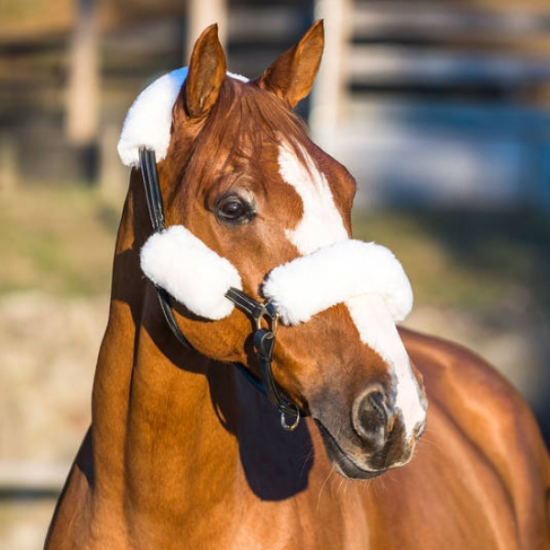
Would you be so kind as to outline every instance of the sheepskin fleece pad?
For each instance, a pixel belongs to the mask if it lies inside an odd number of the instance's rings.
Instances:
[[[152,149],[155,153],[157,162],[165,159],[170,142],[173,107],[188,73],[188,68],[184,67],[164,75],[156,80],[141,92],[128,111],[122,130],[117,149],[122,162],[126,166],[135,167],[139,166],[139,152],[140,148]],[[245,82],[249,81],[246,77],[228,72],[226,76]]]
[[[267,278],[263,286],[263,294],[276,305],[283,323],[292,325],[308,321],[314,315],[335,305],[363,295],[376,295],[382,297],[389,312],[395,321],[402,321],[412,309],[413,295],[410,283],[401,265],[390,250],[378,244],[349,239],[323,247],[308,255],[300,257],[273,270]]]
[[[279,312],[283,323],[290,325],[306,322],[314,315],[339,303],[343,303],[356,297],[370,295],[381,296],[394,321],[403,320],[412,308],[413,296],[409,281],[400,263],[388,249],[377,244],[348,239],[319,249],[276,268],[268,275],[261,290],[265,298],[273,301]],[[225,258],[218,255],[183,226],[178,225],[151,236],[141,250],[141,267],[146,276],[155,284],[163,288],[193,313],[207,319],[218,320],[229,315],[235,306],[224,296],[231,286],[242,290],[242,283],[236,268]]]
[[[219,320],[229,315],[235,306],[224,296],[231,287],[242,289],[241,278],[235,267],[226,259],[221,257],[183,226],[175,225],[159,233],[153,234],[146,242],[141,251],[141,267],[143,272],[154,284],[163,288],[179,302],[184,305],[193,313],[206,319]]]

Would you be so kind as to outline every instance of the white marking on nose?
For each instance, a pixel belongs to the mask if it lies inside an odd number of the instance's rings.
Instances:
[[[346,305],[359,332],[361,340],[375,350],[390,367],[390,372],[394,380],[396,395],[395,408],[401,412],[405,426],[406,438],[408,439],[412,436],[416,426],[425,421],[426,415],[426,410],[421,397],[421,391],[417,381],[412,371],[409,358],[392,318],[381,296],[373,295],[365,295],[360,297],[347,300]]]
[[[413,374],[408,356],[392,318],[381,295],[369,294],[350,299],[345,302],[360,335],[361,341],[376,351],[389,366],[394,383],[396,394],[395,409],[401,411],[403,418],[407,439],[411,437],[417,424],[425,421],[426,411],[422,403],[420,388]],[[287,142],[282,142],[279,147],[279,168],[282,178],[296,190],[303,202],[303,216],[295,229],[286,231],[287,238],[296,246],[302,255],[310,254],[320,248],[349,238],[341,216],[335,205],[330,187],[324,174],[319,171],[311,158],[304,149],[299,146],[305,161],[305,165],[298,159],[294,150]]]
[[[295,229],[286,231],[287,238],[296,246],[302,255],[308,254],[323,246],[349,238],[344,226],[342,218],[334,203],[333,196],[326,178],[316,167],[312,159],[303,148],[299,146],[305,161],[306,166],[299,160],[290,144],[285,141],[279,145],[279,168],[282,178],[296,190],[302,200],[304,210],[302,218]]]

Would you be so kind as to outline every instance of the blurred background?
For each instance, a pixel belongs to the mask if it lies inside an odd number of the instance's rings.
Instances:
[[[107,318],[112,253],[128,176],[115,151],[122,121],[133,99],[151,79],[187,63],[191,44],[206,25],[218,21],[231,71],[254,77],[304,33],[315,18],[326,19],[326,51],[314,93],[298,107],[309,123],[314,139],[352,171],[359,185],[355,211],[355,235],[390,247],[402,261],[412,281],[417,305],[405,325],[461,342],[491,361],[513,382],[535,410],[548,443],[550,436],[550,9],[549,0],[323,0],[46,0],[0,0],[0,550],[40,549],[56,497],[90,419],[90,394],[97,353]]]

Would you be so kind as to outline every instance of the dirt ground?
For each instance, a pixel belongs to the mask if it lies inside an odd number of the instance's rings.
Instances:
[[[4,487],[14,487],[19,490],[4,490],[0,495],[0,550],[37,550],[41,548],[54,505],[52,494],[61,484],[90,420],[90,396],[96,359],[107,317],[108,297],[61,299],[37,292],[27,292],[3,297],[0,302],[0,393],[3,397],[0,401],[0,478]]]
[[[0,387],[3,398],[0,402],[0,476],[3,486],[20,488],[14,491],[2,491],[0,502],[0,550],[37,550],[41,547],[54,504],[53,493],[61,484],[90,420],[90,395],[96,358],[107,318],[108,296],[89,298],[61,298],[34,291],[11,294],[0,298]],[[530,401],[540,399],[548,386],[548,380],[541,380],[535,359],[540,360],[541,348],[533,347],[533,326],[530,330],[523,325],[509,326],[507,330],[493,330],[457,311],[423,308],[417,308],[406,324],[423,331],[439,334],[444,326],[446,336],[472,347],[502,369]],[[539,345],[545,347],[545,353],[550,357],[550,327],[537,326]]]

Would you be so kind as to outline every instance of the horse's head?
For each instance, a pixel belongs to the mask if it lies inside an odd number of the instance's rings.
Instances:
[[[256,80],[249,81],[226,72],[226,62],[214,25],[204,32],[194,47],[189,67],[165,76],[146,89],[131,109],[118,147],[125,164],[138,166],[140,147],[155,150],[167,230],[152,237],[142,251],[142,266],[147,275],[177,299],[175,318],[180,329],[199,353],[219,361],[244,363],[253,373],[258,369],[251,339],[251,321],[224,296],[227,289],[235,286],[258,301],[272,300],[282,314],[273,355],[273,374],[279,388],[291,401],[317,421],[331,463],[338,472],[350,478],[367,478],[407,462],[425,423],[426,404],[420,377],[410,362],[394,323],[411,309],[412,297],[409,284],[398,262],[386,248],[351,240],[350,214],[356,184],[345,168],[310,142],[303,125],[290,110],[310,92],[323,49],[323,24],[316,23],[297,45],[285,53]]]

